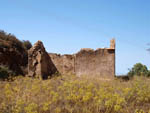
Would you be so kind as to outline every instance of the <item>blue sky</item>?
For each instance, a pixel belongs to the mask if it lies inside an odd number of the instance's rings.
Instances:
[[[146,50],[148,47],[147,43],[150,43],[150,0],[0,0],[0,29],[13,34],[21,40],[30,40],[34,44],[38,40],[42,40],[48,52],[60,53],[62,54],[71,53],[75,53],[81,49],[79,48],[92,48],[94,49],[102,47],[109,47],[109,42],[112,37],[116,37],[116,70],[117,74],[124,74],[128,72],[128,68],[131,68],[135,63],[140,62],[146,65],[150,69],[150,54]]]

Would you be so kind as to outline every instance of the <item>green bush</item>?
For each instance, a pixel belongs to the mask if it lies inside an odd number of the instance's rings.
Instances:
[[[8,68],[12,70],[17,74],[25,75],[26,74],[25,71],[24,71],[27,66],[28,62],[28,54],[27,49],[29,49],[31,45],[32,46],[30,42],[28,41],[21,41],[18,39],[13,35],[0,30],[0,52],[2,52],[2,55],[0,55],[0,65],[4,65],[6,64]]]
[[[14,72],[10,70],[7,66],[1,65],[0,66],[0,79],[8,79],[10,76],[14,76],[16,74]]]
[[[128,72],[128,76],[133,76],[135,75],[140,76],[150,76],[150,72],[146,66],[140,63],[138,63],[134,65],[132,69]]]
[[[150,77],[150,72],[149,70],[147,76]]]
[[[19,51],[29,50],[32,46],[31,42],[29,40],[25,40],[21,41],[18,39],[13,35],[9,33],[9,34],[1,30],[0,31],[0,47],[5,48],[15,48]]]
[[[25,50],[25,49],[22,42],[13,35],[9,33],[9,34],[1,30],[0,31],[0,47],[5,48],[14,48],[18,51],[21,52]]]

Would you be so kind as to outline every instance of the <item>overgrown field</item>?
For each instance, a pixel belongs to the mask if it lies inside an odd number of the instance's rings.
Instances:
[[[91,78],[78,78],[74,76],[60,76],[47,80],[41,80],[24,77],[18,77],[13,81],[7,82],[9,81],[0,81],[0,113],[150,113],[150,79],[145,77],[135,77],[131,80],[127,81],[121,81],[117,79],[113,80],[105,79],[103,80]]]

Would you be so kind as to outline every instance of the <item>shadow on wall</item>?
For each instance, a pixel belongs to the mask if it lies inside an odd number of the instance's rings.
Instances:
[[[42,42],[40,41],[38,41],[38,42],[34,44],[34,45],[28,52],[28,76],[39,78],[46,79],[48,78],[49,75],[50,77],[57,72],[58,72],[57,68],[55,66],[50,57],[46,51],[44,47]]]

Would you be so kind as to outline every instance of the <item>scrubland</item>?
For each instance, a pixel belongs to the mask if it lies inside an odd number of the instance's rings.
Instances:
[[[46,80],[42,80],[25,77],[17,77],[12,81],[0,81],[0,113],[150,113],[150,78],[142,77],[135,77],[128,81],[124,81],[120,79],[101,79],[81,77],[76,77],[72,75],[70,76],[58,76],[51,79]]]

